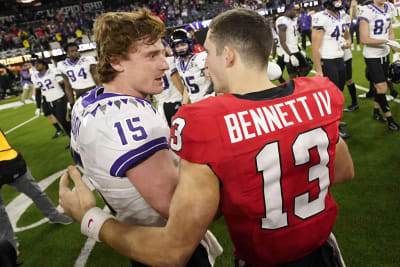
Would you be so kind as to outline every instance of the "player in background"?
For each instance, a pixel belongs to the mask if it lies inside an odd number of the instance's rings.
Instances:
[[[205,67],[204,66],[205,60],[207,56],[207,52],[193,53],[193,43],[189,34],[183,29],[178,29],[173,32],[171,38],[172,42],[171,46],[176,57],[176,67],[180,76],[182,79],[187,91],[191,103],[195,103],[209,96],[213,95],[212,85],[210,80],[206,76],[203,71]]]
[[[175,59],[169,46],[164,40],[162,40],[164,46],[166,58],[165,58],[169,67],[169,69],[165,71],[163,78],[163,90],[161,93],[153,95],[157,102],[157,110],[163,115],[167,122],[170,128],[171,124],[171,118],[175,115],[179,108],[183,103],[187,104],[189,100],[188,96],[178,72],[177,71],[175,63]]]
[[[71,90],[68,88],[72,88],[75,93],[77,99],[84,93],[96,87],[96,84],[101,84],[97,81],[96,66],[97,63],[94,57],[90,56],[81,56],[79,50],[79,46],[74,43],[68,43],[64,49],[67,54],[68,58],[58,63],[57,67],[61,72],[61,73],[67,77],[66,90]]]
[[[350,112],[358,109],[359,107],[357,99],[355,83],[352,79],[352,53],[350,48],[346,48],[345,50],[344,48],[344,53],[345,75],[345,83],[349,91],[351,99],[351,104],[346,107],[343,111],[348,112]],[[347,26],[350,27],[351,21],[351,17],[343,11],[341,11],[341,15],[343,16]]]
[[[361,50],[360,45],[359,23],[359,18],[358,20],[359,13],[359,9],[360,9],[357,1],[356,0],[352,0],[351,2],[350,9],[349,13],[351,21],[350,26],[350,32],[352,43],[351,49],[354,50],[355,47],[354,46],[353,37],[355,33],[356,35],[356,41],[357,47],[356,45],[356,50],[359,51]]]
[[[279,43],[283,50],[284,54],[284,59],[286,67],[290,80],[298,76],[306,76],[309,71],[309,64],[306,60],[298,45],[297,18],[297,12],[298,6],[294,4],[286,5],[286,6],[284,15],[278,18],[275,23],[279,38]]]
[[[274,19],[272,27],[272,33],[274,41],[271,54],[274,61],[276,57],[276,62],[280,68],[282,72],[282,76],[278,79],[281,83],[285,82],[285,79],[283,77],[283,72],[285,68],[284,55],[283,49],[282,48],[279,42],[279,36],[276,29],[275,24],[276,19]]]
[[[80,97],[74,106],[72,114],[72,125],[71,152],[76,163],[83,167],[83,172],[103,198],[118,220],[124,223],[151,226],[164,226],[168,217],[171,198],[178,181],[177,169],[170,154],[168,146],[169,127],[161,114],[156,110],[148,99],[150,95],[159,94],[163,89],[162,78],[169,67],[164,56],[164,48],[160,39],[165,33],[165,26],[159,18],[151,15],[149,10],[143,9],[135,13],[116,12],[104,13],[96,21],[94,30],[97,50],[99,55],[98,74],[103,85]],[[191,266],[209,267],[207,250],[199,242]],[[132,266],[145,266],[135,261],[132,261]],[[94,221],[92,227],[98,224]],[[167,254],[170,248],[165,248]]]
[[[374,119],[380,122],[386,122],[387,120],[389,130],[396,131],[400,131],[400,126],[393,118],[386,96],[388,86],[387,82],[390,62],[389,57],[390,47],[394,53],[397,51],[397,47],[400,47],[398,42],[396,42],[392,27],[390,10],[388,4],[383,0],[374,0],[373,3],[365,6],[360,10],[360,35],[361,41],[364,45],[363,54],[369,74],[369,80],[373,83],[376,90],[373,115]],[[379,108],[383,111],[384,116],[380,115]]]
[[[174,118],[171,129],[170,148],[181,157],[179,183],[172,200],[168,222],[164,228],[129,226],[110,218],[102,220],[104,213],[97,208],[92,208],[95,204],[95,197],[82,182],[76,169],[68,168],[77,189],[73,192],[68,188],[68,175],[64,175],[60,182],[60,202],[67,212],[81,223],[83,233],[88,233],[87,221],[91,219],[100,224],[92,233],[123,254],[138,259],[152,266],[183,266],[209,225],[218,214],[223,214],[235,248],[236,266],[344,266],[340,258],[340,253],[331,233],[337,212],[337,206],[329,191],[330,186],[351,179],[354,174],[353,164],[345,142],[339,136],[338,129],[344,98],[339,89],[325,77],[301,77],[277,87],[270,82],[265,74],[272,45],[272,35],[269,21],[254,11],[242,9],[234,9],[221,14],[211,21],[205,44],[208,55],[206,64],[218,95],[193,104],[181,107]]]
[[[350,48],[351,44],[350,35],[345,21],[340,11],[343,7],[342,0],[327,0],[323,2],[325,10],[321,11],[314,15],[312,23],[313,27],[312,32],[312,54],[317,76],[327,76],[341,91],[343,91],[346,79],[346,74],[344,60],[344,49]],[[340,125],[339,131],[342,138],[348,138],[349,134],[345,132]]]
[[[57,120],[62,126],[65,133],[70,137],[71,127],[71,123],[66,119],[67,115],[67,99],[66,94],[61,86],[66,80],[58,70],[54,68],[49,68],[47,62],[42,59],[35,60],[35,67],[37,71],[32,77],[32,81],[34,85],[34,87],[41,90],[41,93],[47,103],[50,110],[50,113],[54,115]],[[68,98],[71,105],[73,102],[71,103],[72,96],[70,94]]]
[[[21,100],[23,104],[25,104],[25,100],[31,97],[33,89],[33,85],[31,79],[31,77],[28,65],[27,63],[24,63],[22,66],[20,71],[19,72],[20,79],[23,92],[21,96]]]

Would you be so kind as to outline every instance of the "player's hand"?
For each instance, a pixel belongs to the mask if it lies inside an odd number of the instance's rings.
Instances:
[[[290,55],[290,64],[294,67],[298,67],[299,65],[299,61],[295,55]]]
[[[395,48],[400,48],[400,45],[397,41],[393,40],[387,40],[386,43],[388,45]]]
[[[40,108],[37,108],[35,111],[35,116],[39,116],[40,114]]]
[[[395,62],[400,60],[400,55],[397,51],[396,53],[393,53],[392,63],[393,62]]]
[[[316,71],[316,76],[319,76],[324,77],[324,76],[322,72],[323,71]]]
[[[59,203],[63,208],[65,212],[80,223],[84,215],[88,210],[96,206],[96,200],[94,195],[83,181],[81,175],[77,169],[73,166],[69,166],[67,172],[65,172],[61,178],[59,188]],[[69,187],[69,176],[75,184],[75,189],[73,192]]]

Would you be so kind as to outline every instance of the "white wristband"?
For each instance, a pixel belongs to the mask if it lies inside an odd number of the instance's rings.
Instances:
[[[86,212],[81,222],[81,233],[89,237],[94,239],[98,242],[100,242],[99,237],[99,233],[103,224],[107,220],[115,217],[97,207],[92,208]]]

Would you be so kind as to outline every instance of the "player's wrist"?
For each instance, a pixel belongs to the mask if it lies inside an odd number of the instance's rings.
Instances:
[[[97,207],[93,207],[86,212],[82,219],[81,224],[81,233],[91,238],[97,240],[95,241],[100,242],[99,235],[101,229],[103,225],[107,220],[115,218],[114,216],[104,211]]]

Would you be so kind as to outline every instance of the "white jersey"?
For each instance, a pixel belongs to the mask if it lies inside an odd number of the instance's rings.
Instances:
[[[299,52],[298,41],[297,22],[297,18],[291,18],[284,16],[280,16],[276,21],[276,30],[279,35],[279,28],[282,27],[286,28],[286,44],[291,53],[294,53]],[[285,55],[287,53],[282,49]]]
[[[336,16],[330,13],[325,10],[319,12],[313,16],[312,21],[313,29],[323,30],[324,34],[321,46],[319,50],[322,59],[330,59],[343,58],[344,54],[342,47],[341,40],[343,41],[346,22],[343,18],[341,12]]]
[[[368,22],[369,30],[369,37],[374,39],[387,40],[389,39],[389,29],[391,25],[391,15],[389,10],[389,6],[385,3],[384,6],[384,10],[380,9],[373,4],[367,5],[362,7],[360,11],[359,18]],[[378,45],[364,45],[363,54],[364,58],[379,58],[384,57],[388,55],[390,51],[389,47],[385,44]]]
[[[203,99],[206,95],[209,88],[212,82],[204,75],[203,70],[205,67],[205,61],[207,57],[207,52],[201,52],[192,55],[186,62],[180,57],[176,58],[176,67],[183,81],[189,96],[191,103],[197,102]]]
[[[90,66],[97,63],[94,57],[90,56],[82,56],[74,62],[71,62],[70,59],[66,59],[66,60],[59,62],[57,67],[61,72],[67,76],[71,84],[72,88],[79,90],[80,89],[84,89],[95,86],[95,83],[91,74],[90,70]]]
[[[348,61],[348,60],[352,59],[352,53],[350,48],[346,48],[348,49],[344,49],[344,61]],[[350,27],[351,21],[351,19],[349,15],[343,11],[341,13],[343,16],[345,23],[348,27]]]
[[[284,54],[284,52],[280,44],[279,36],[276,30],[277,29],[272,29],[272,33],[273,37],[276,47],[276,52],[278,56],[283,56]]]
[[[174,57],[166,57],[166,60],[169,66],[169,68],[165,73],[163,77],[163,88],[164,90],[159,94],[153,95],[156,99],[158,104],[161,104],[165,102],[175,102],[182,101],[182,95],[179,91],[174,85],[171,79],[172,75],[177,72],[175,61]]]
[[[35,88],[40,88],[43,97],[44,96],[45,97],[47,102],[52,102],[64,96],[65,95],[64,91],[60,85],[59,82],[63,81],[63,79],[61,73],[58,69],[53,68],[49,68],[43,75],[36,71],[34,75],[32,77],[32,84],[33,82]]]
[[[72,113],[71,147],[74,161],[83,167],[84,173],[107,202],[116,212],[117,220],[130,224],[161,226],[165,224],[166,220],[148,204],[126,176],[125,173],[134,166],[149,157],[157,151],[168,148],[169,127],[149,101],[139,98],[113,93],[103,93],[103,87],[98,87],[77,100]],[[152,177],[148,177],[150,184]]]

